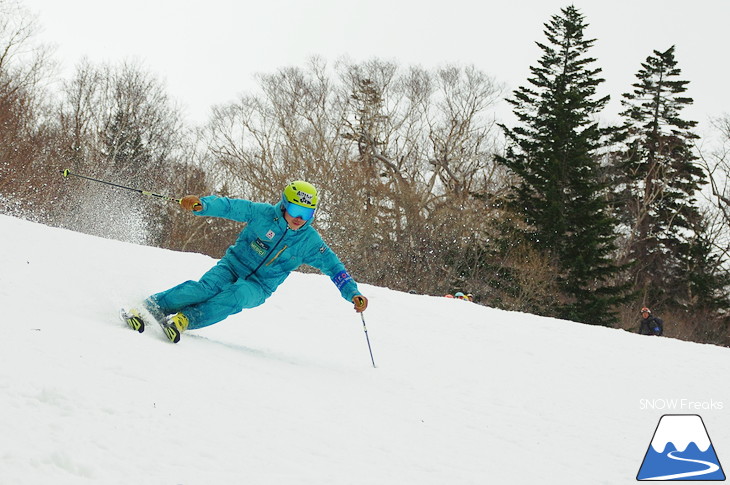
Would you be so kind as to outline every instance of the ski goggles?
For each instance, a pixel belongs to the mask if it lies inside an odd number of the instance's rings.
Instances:
[[[284,206],[286,211],[291,217],[296,218],[300,218],[306,221],[312,219],[316,209],[302,206],[297,204],[291,203],[287,201],[284,201]]]

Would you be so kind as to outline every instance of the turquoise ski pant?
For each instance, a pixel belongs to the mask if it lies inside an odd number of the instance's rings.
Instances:
[[[189,321],[188,329],[196,329],[208,326],[221,321],[230,315],[240,312],[243,308],[252,308],[260,305],[271,295],[254,281],[242,279],[235,273],[225,259],[220,260],[218,264],[205,273],[199,281],[188,281],[180,284],[170,289],[151,296],[145,303],[148,309],[157,315],[161,314],[166,315],[181,312],[185,314]]]

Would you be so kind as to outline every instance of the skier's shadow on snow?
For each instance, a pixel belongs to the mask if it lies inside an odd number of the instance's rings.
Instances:
[[[274,352],[258,348],[254,348],[232,342],[213,339],[204,336],[192,334],[186,334],[185,339],[195,340],[200,342],[222,347],[258,358],[272,360],[291,365],[299,366],[303,365],[313,367],[332,368],[324,362],[310,359],[303,359],[299,356],[293,356],[289,354]]]

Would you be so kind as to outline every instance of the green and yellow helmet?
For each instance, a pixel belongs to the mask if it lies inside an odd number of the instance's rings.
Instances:
[[[318,202],[318,197],[316,188],[308,182],[302,181],[293,181],[284,188],[282,195],[282,204],[289,215],[295,218],[299,217],[307,221],[313,218]]]

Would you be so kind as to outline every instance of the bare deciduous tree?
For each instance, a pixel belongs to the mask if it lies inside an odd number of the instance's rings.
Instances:
[[[701,165],[707,174],[710,188],[710,208],[706,216],[710,228],[708,233],[712,235],[713,245],[716,252],[721,255],[721,262],[727,266],[730,262],[730,115],[725,115],[713,121],[713,125],[719,134],[719,144],[708,156],[700,151]]]
[[[19,2],[12,0],[0,0],[0,198],[5,199],[3,211],[25,213],[24,208],[33,205],[39,214],[45,209],[37,193],[48,181],[48,173],[40,169],[45,147],[44,132],[41,127],[43,97],[40,85],[44,74],[52,68],[48,48],[35,42],[38,26],[37,20]]]
[[[502,175],[490,159],[495,137],[489,112],[500,91],[494,80],[473,68],[448,67],[434,73],[416,67],[403,72],[394,63],[375,60],[355,65],[343,59],[334,65],[334,74],[323,61],[314,58],[306,69],[288,68],[260,77],[261,95],[242,97],[238,102],[216,108],[205,135],[211,153],[210,172],[222,175],[216,186],[233,191],[238,196],[271,201],[279,200],[281,187],[291,179],[304,178],[318,185],[323,197],[315,224],[326,230],[326,236],[357,274],[366,274],[370,282],[430,292],[441,292],[456,276],[444,278],[444,254],[450,252],[458,256],[462,247],[475,242],[489,217],[488,195],[500,189]]]
[[[65,96],[58,115],[61,136],[62,158],[66,163],[66,167],[80,173],[126,185],[159,192],[169,187],[174,178],[176,166],[184,150],[186,135],[179,110],[168,97],[163,85],[139,66],[126,63],[119,66],[95,66],[83,60],[77,67],[75,74],[65,85],[63,91]],[[168,212],[160,207],[160,201],[141,198],[136,194],[87,183],[71,184],[74,190],[67,195],[78,210],[57,214],[63,224],[77,230],[119,239],[158,244],[165,232],[164,227],[169,221]],[[108,206],[114,206],[114,211],[103,211]]]

